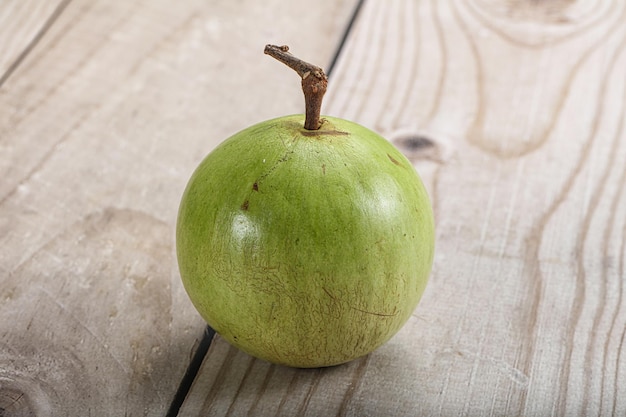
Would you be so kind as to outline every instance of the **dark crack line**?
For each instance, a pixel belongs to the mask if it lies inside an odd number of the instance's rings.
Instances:
[[[365,2],[365,0],[359,0],[353,11],[353,12],[343,34],[336,51],[326,72],[327,76],[330,77],[343,51],[348,38],[357,19],[361,9]]]
[[[57,6],[39,30],[24,49],[5,71],[0,78],[0,88],[2,88],[6,82],[23,62],[26,58],[43,38],[45,35],[54,24],[64,11],[71,1],[72,0],[62,0]]]
[[[177,391],[165,417],[176,417],[178,414],[189,392],[207,354],[215,335],[215,331],[211,327],[207,326],[205,330],[195,353],[189,364],[187,369],[180,383]]]

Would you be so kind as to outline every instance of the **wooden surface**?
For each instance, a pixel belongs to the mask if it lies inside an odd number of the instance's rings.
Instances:
[[[626,137],[626,3],[620,1],[442,0],[366,0],[332,73],[323,113],[355,120],[385,135],[412,159],[431,193],[437,221],[437,250],[432,277],[420,306],[400,333],[375,353],[345,365],[328,369],[296,370],[271,365],[244,355],[216,336],[181,409],[180,415],[438,416],[461,415],[626,415]],[[297,76],[261,53],[265,42],[289,44],[297,55],[323,65],[330,61],[356,2],[319,1],[314,16],[304,18],[303,2],[266,2],[148,1],[5,1],[0,7],[0,313],[0,415],[165,415],[205,327],[182,291],[174,255],[173,229],[179,197],[194,166],[221,140],[256,121],[300,111],[302,104]]]

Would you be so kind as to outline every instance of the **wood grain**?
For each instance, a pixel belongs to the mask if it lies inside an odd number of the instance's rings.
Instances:
[[[626,3],[615,1],[584,1],[394,0],[386,2],[367,1],[331,78],[324,113],[355,120],[389,137],[412,159],[430,189],[437,220],[437,253],[431,282],[412,319],[393,340],[367,357],[336,368],[302,371],[277,367],[248,357],[216,339],[185,404],[185,415],[343,415],[348,416],[409,415],[622,415],[626,413],[626,311],[624,292],[626,252],[626,78]]]
[[[287,107],[296,112],[302,100],[297,86],[281,88],[283,76],[263,53],[265,42],[288,42],[303,54],[330,61],[352,2],[321,1],[311,19],[294,24],[302,14],[304,2],[213,2],[186,0],[181,2],[141,1],[70,0],[58,2],[1,2],[0,11],[0,53],[0,297],[0,414],[4,416],[31,415],[163,415],[169,406],[205,326],[182,289],[174,255],[174,226],[179,198],[192,170],[212,147],[242,126],[278,115]],[[271,102],[249,81],[258,77],[274,80]],[[302,33],[322,33],[314,39],[301,40]]]

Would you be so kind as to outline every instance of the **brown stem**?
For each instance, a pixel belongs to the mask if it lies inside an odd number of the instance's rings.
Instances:
[[[305,119],[304,128],[308,130],[318,130],[321,125],[321,118],[320,120],[322,100],[327,88],[327,77],[322,68],[316,66],[301,60],[289,53],[289,48],[286,46],[266,45],[264,52],[295,70],[302,79],[302,88],[305,98]]]

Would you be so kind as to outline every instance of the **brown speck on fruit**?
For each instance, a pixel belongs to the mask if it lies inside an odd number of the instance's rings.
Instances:
[[[245,200],[241,206],[241,210],[247,211],[249,207],[249,200]]]
[[[254,182],[252,188],[253,191],[257,191],[259,190],[258,185],[258,183],[256,182]]]
[[[392,155],[387,154],[388,157],[391,162],[396,165],[399,166],[401,165],[396,159],[391,156]]]
[[[322,289],[329,297],[335,301],[338,301],[337,297],[335,296],[328,290],[324,287],[322,287]]]

